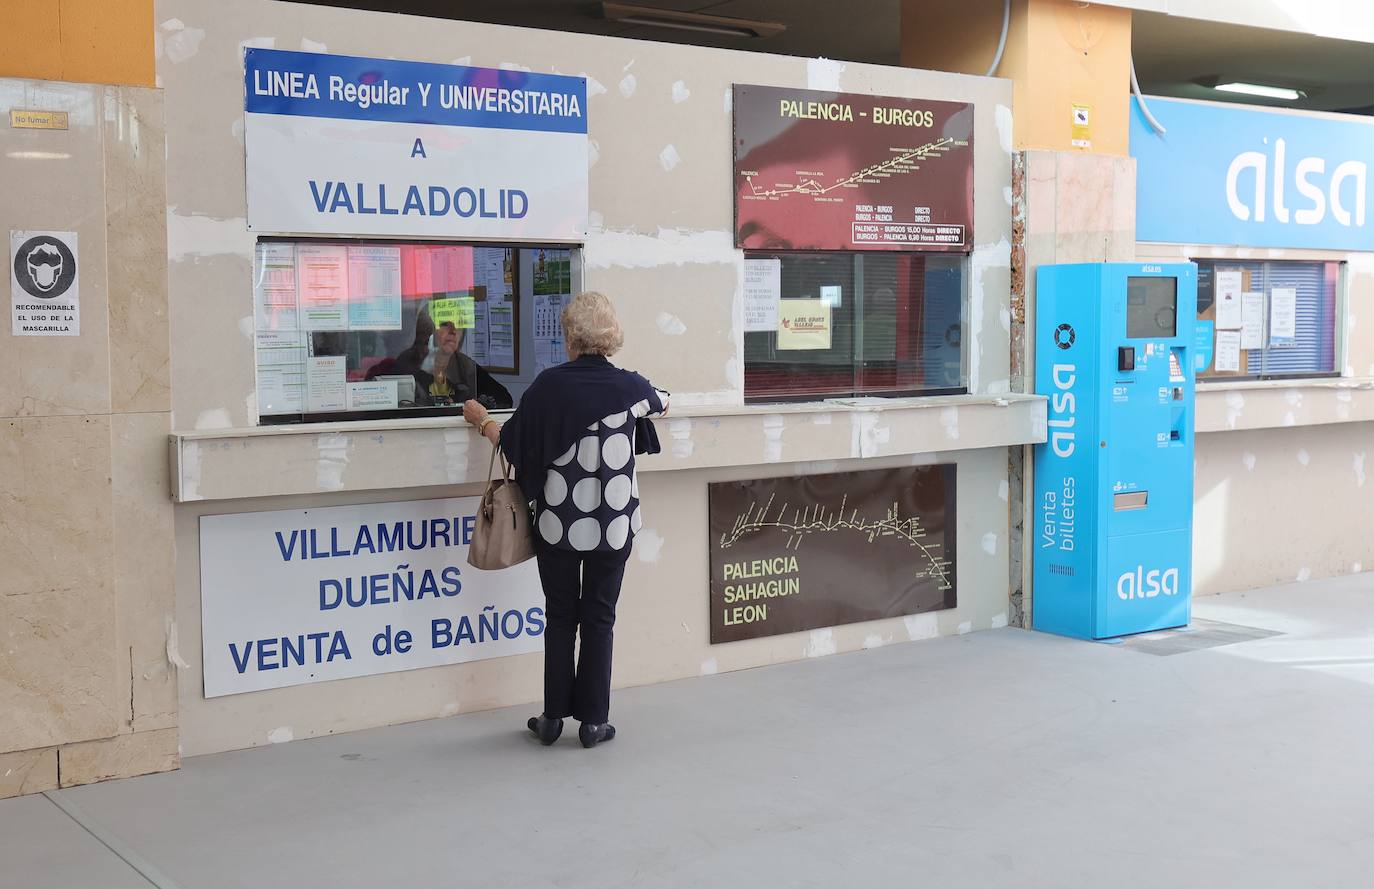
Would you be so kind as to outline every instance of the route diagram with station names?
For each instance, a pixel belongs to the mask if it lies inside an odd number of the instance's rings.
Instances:
[[[952,145],[955,139],[947,137],[893,157],[884,162],[870,166],[843,178],[828,186],[824,186],[813,178],[795,184],[762,189],[755,185],[752,176],[746,177],[753,197],[779,197],[795,194],[822,196],[832,191],[865,179],[877,173],[890,171],[912,161],[926,158]]]
[[[860,518],[856,509],[846,518],[847,494],[836,511],[828,511],[818,503],[801,509],[794,509],[791,521],[785,519],[790,506],[786,502],[779,508],[775,519],[768,519],[774,499],[772,495],[760,509],[752,503],[743,515],[737,516],[730,531],[722,535],[721,548],[728,549],[744,537],[770,528],[779,530],[789,535],[785,548],[798,551],[803,538],[815,534],[851,532],[867,538],[869,544],[881,537],[894,537],[919,550],[926,561],[926,567],[916,573],[917,577],[925,576],[935,580],[940,591],[952,589],[949,561],[933,552],[942,545],[922,543],[928,534],[919,517],[902,518],[895,502],[880,521]]]

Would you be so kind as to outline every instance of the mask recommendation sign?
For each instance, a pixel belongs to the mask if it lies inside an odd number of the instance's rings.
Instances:
[[[71,232],[11,231],[10,259],[12,306],[12,336],[79,336],[80,329],[77,233]]]
[[[587,130],[585,78],[517,71],[250,48],[245,51],[245,134],[248,192],[248,225],[253,231],[557,240],[580,240],[585,236],[587,212]]]
[[[204,696],[208,697],[471,661],[541,651],[544,626],[543,597],[534,561],[498,572],[479,571],[465,562],[481,498],[464,498],[204,516],[200,528]]]

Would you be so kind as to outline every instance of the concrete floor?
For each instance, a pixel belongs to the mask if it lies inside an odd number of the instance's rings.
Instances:
[[[1371,885],[1374,835],[1374,574],[1198,600],[1196,617],[1281,632],[1264,639],[1165,656],[1128,645],[1090,644],[1015,630],[986,632],[620,692],[613,709],[622,736],[604,748],[584,752],[571,737],[545,750],[522,732],[526,709],[497,711],[189,760],[179,772],[0,802],[0,887],[19,889],[287,887],[846,887],[892,885],[942,887],[1350,887]]]

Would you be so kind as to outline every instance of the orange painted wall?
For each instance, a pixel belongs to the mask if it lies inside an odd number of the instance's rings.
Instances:
[[[1014,117],[1018,143],[1022,148],[1067,151],[1084,150],[1071,145],[1072,108],[1076,102],[1091,106],[1091,152],[1126,156],[1129,152],[1128,124],[1130,85],[1131,10],[1084,4],[1068,0],[1030,0],[1024,80],[1027,88],[1022,90],[1020,77],[1016,91]]]
[[[155,77],[153,0],[0,0],[4,8],[4,25],[0,29],[0,77],[154,86]]]
[[[1131,30],[1131,10],[1069,0],[1013,0],[1007,44],[996,75],[1014,80],[1014,133],[1016,148],[1079,151],[1120,155],[1128,154],[1129,65]],[[994,55],[1001,26],[1003,0],[902,0],[902,65],[984,75]],[[1072,116],[1074,104],[1090,105],[1091,147],[1073,147]]]

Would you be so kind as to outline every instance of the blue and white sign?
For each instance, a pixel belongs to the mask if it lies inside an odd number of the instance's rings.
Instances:
[[[587,213],[587,114],[585,78],[495,69],[249,48],[245,52],[245,125],[249,228],[257,232],[318,233],[577,241],[585,237]]]
[[[480,497],[203,516],[200,533],[203,678],[206,697],[406,670],[540,651],[545,623],[542,592],[534,560],[496,573],[471,568],[466,560]]]
[[[1369,165],[1374,162],[1374,119],[1352,116],[1282,113],[1235,105],[1148,98],[1149,109],[1167,131],[1157,135],[1144,119],[1137,100],[1131,100],[1130,151],[1137,161],[1137,240],[1157,242],[1365,251],[1374,250],[1374,223],[1369,216]]]

